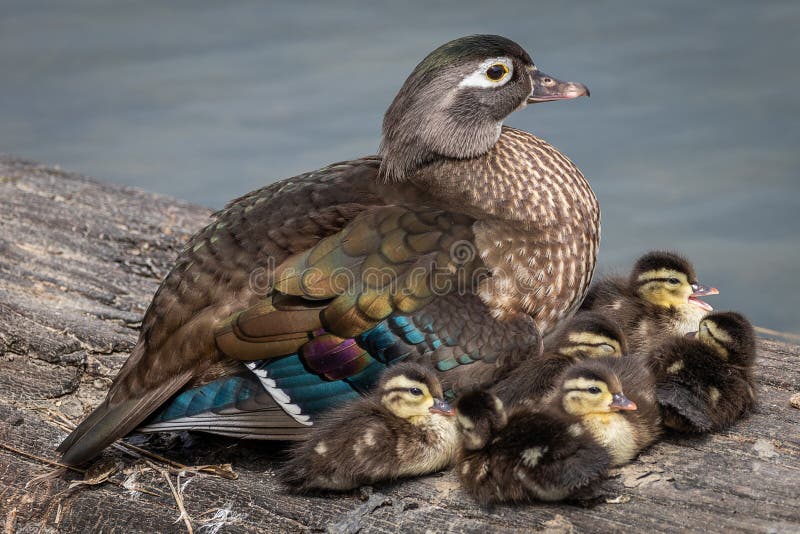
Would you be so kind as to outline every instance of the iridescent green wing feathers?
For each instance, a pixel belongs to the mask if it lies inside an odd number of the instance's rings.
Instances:
[[[297,352],[322,331],[342,339],[356,338],[379,326],[388,328],[404,347],[414,347],[406,356],[426,360],[443,373],[479,360],[492,365],[452,372],[448,383],[461,382],[464,373],[470,383],[487,373],[493,374],[501,364],[506,365],[538,349],[538,338],[532,321],[526,315],[499,322],[475,293],[480,280],[488,275],[474,245],[471,217],[436,209],[391,206],[371,209],[362,214],[342,231],[326,238],[310,249],[289,258],[275,269],[273,293],[260,303],[228,319],[216,332],[217,346],[229,357],[244,360],[272,358]],[[360,338],[360,343],[373,353],[376,349]]]

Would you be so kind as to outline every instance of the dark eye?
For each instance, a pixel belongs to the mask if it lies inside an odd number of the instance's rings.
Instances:
[[[499,81],[510,71],[506,65],[499,63],[491,65],[485,72],[486,77],[493,81]]]
[[[592,386],[588,388],[587,391],[592,394],[597,394],[601,393],[601,389],[600,388],[595,386]]]
[[[409,392],[413,395],[418,396],[422,396],[423,394],[422,390],[420,388],[412,387],[413,388],[409,388]]]
[[[677,278],[670,278],[668,281],[669,283],[673,285],[677,285],[681,283],[680,282]]]

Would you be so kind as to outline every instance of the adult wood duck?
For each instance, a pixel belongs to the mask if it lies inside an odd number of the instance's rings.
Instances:
[[[522,47],[501,36],[479,35],[457,39],[436,49],[415,68],[385,114],[380,154],[335,164],[276,183],[241,197],[216,214],[213,222],[193,237],[158,290],[143,319],[140,338],[105,399],[59,447],[65,463],[74,464],[88,460],[113,441],[139,427],[148,431],[192,429],[250,438],[295,439],[305,434],[319,412],[373,389],[382,368],[402,360],[422,361],[438,370],[445,390],[452,393],[462,386],[491,382],[540,344],[537,329],[547,333],[580,304],[593,272],[599,237],[599,208],[594,194],[579,170],[555,148],[529,133],[501,126],[506,116],[527,104],[589,96],[584,85],[559,81],[540,72]]]
[[[698,322],[713,308],[700,297],[719,293],[717,289],[700,284],[692,264],[684,257],[673,252],[661,251],[652,251],[640,257],[627,277],[607,277],[592,285],[580,309],[598,311],[607,315],[618,323],[626,336],[631,352],[637,354],[649,352],[668,336],[683,335],[696,329]]]

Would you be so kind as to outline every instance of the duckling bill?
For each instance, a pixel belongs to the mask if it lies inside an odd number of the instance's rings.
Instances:
[[[292,450],[291,457],[279,474],[284,483],[293,491],[302,492],[317,490],[348,490],[364,485],[434,472],[448,467],[454,458],[459,439],[452,407],[442,399],[442,387],[434,372],[423,366],[411,363],[403,363],[392,367],[384,373],[376,390],[366,397],[347,404],[324,415],[306,440]]]

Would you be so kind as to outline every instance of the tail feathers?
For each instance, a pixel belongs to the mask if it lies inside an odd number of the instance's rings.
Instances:
[[[56,450],[62,453],[61,462],[71,465],[78,465],[89,461],[117,439],[126,435],[130,432],[190,379],[192,373],[188,371],[160,385],[158,389],[147,391],[141,396],[128,398],[117,402],[110,402],[108,398],[67,437]]]

